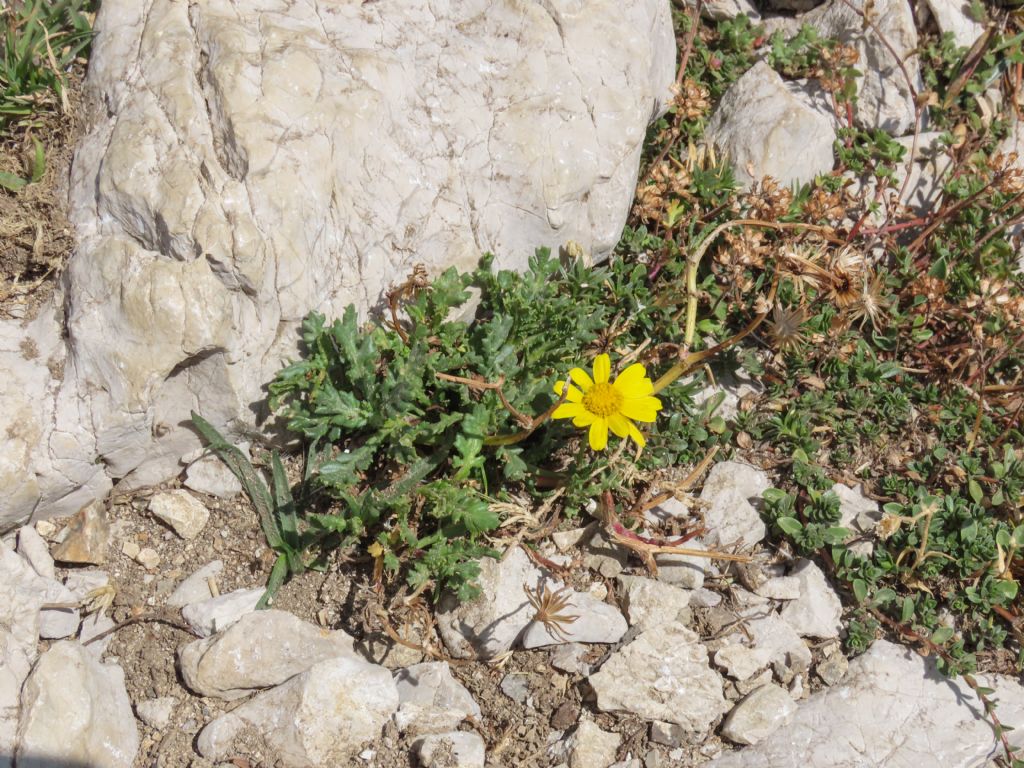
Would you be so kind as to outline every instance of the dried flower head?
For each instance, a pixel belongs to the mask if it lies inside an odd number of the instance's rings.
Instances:
[[[802,325],[807,319],[806,311],[802,306],[794,308],[785,308],[776,304],[772,314],[772,319],[768,324],[768,332],[774,346],[781,351],[790,351],[799,347],[805,340]]]
[[[528,600],[535,610],[535,614],[532,621],[539,622],[544,626],[550,636],[562,642],[568,642],[567,625],[574,623],[580,616],[564,612],[570,605],[571,590],[564,586],[557,590],[553,590],[545,583],[534,589],[522,586]]]
[[[751,191],[747,196],[747,201],[750,207],[750,215],[754,218],[764,219],[772,221],[788,213],[792,200],[792,194],[790,190],[781,186],[777,180],[767,175],[760,182],[755,184]]]
[[[704,116],[710,111],[711,105],[708,90],[691,78],[685,78],[679,86],[673,101],[677,114],[684,120],[694,120]]]

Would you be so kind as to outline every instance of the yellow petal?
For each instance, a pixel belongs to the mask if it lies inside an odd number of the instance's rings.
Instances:
[[[589,434],[589,443],[591,448],[596,451],[600,451],[606,448],[608,440],[608,421],[602,418],[598,418],[590,425]]]
[[[600,354],[595,358],[593,366],[594,376],[595,383],[608,383],[611,370],[609,354]]]
[[[567,402],[560,405],[552,414],[551,419],[575,418],[585,412],[582,404]]]
[[[372,557],[377,558],[381,557],[384,551],[383,546],[379,542],[375,542],[367,548],[367,551]]]
[[[641,448],[645,447],[646,442],[645,438],[641,431],[631,422],[627,422],[629,427],[629,437]]]
[[[582,401],[583,393],[576,387],[571,384],[570,383],[566,397],[566,400],[571,403],[577,403]],[[555,383],[554,390],[555,394],[561,397],[563,388],[566,383],[563,379]]]
[[[608,417],[609,428],[620,438],[626,438],[629,434],[630,421],[620,414],[616,413]]]
[[[585,393],[593,387],[594,383],[588,374],[581,368],[575,367],[569,371],[570,377],[582,390]]]
[[[660,400],[652,396],[629,399],[624,400],[620,408],[620,413],[630,419],[643,422],[654,422],[657,417],[657,413],[662,407]]]
[[[625,398],[633,398],[647,396],[653,391],[653,383],[646,375],[644,364],[635,363],[624,370],[616,379],[613,385]]]
[[[584,409],[580,414],[573,419],[573,425],[579,428],[588,427],[598,419],[597,416]]]

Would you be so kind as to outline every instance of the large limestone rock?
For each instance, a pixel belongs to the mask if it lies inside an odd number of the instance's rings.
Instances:
[[[419,262],[434,274],[448,266],[472,267],[484,251],[494,252],[501,267],[522,267],[535,248],[574,240],[596,255],[607,253],[617,242],[631,202],[646,125],[663,106],[674,78],[675,44],[668,1],[380,0],[376,2],[294,3],[287,0],[106,0],[99,11],[87,90],[92,127],[76,154],[71,189],[71,215],[80,243],[66,270],[61,304],[45,312],[37,356],[21,361],[24,329],[0,330],[0,361],[10,374],[0,386],[0,418],[18,433],[0,449],[0,482],[13,491],[0,498],[0,523],[41,514],[72,513],[119,481],[125,489],[164,480],[181,470],[180,458],[199,447],[186,422],[193,407],[235,439],[249,433],[265,415],[263,386],[297,347],[297,324],[312,309],[336,316],[351,302],[368,311]]]
[[[815,694],[798,708],[791,721],[755,746],[711,761],[708,768],[791,768],[798,765],[807,768],[919,768],[926,765],[947,768],[972,768],[985,765],[1000,751],[990,723],[985,719],[983,707],[969,687],[960,680],[944,678],[932,663],[908,649],[883,641],[877,641],[868,652],[852,661],[845,683]],[[1012,678],[999,676],[979,679],[981,685],[996,688],[998,718],[1005,725],[1016,728],[1024,724],[1024,689]],[[1013,731],[1009,736],[1012,743],[1020,744]]]

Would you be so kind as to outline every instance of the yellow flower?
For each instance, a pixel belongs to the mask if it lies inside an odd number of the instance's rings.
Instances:
[[[569,385],[565,403],[559,406],[551,416],[556,419],[572,418],[574,426],[589,429],[589,444],[593,450],[603,450],[607,446],[609,429],[621,438],[631,437],[642,448],[645,444],[644,436],[633,422],[654,422],[662,405],[657,397],[652,396],[653,384],[642,364],[633,364],[620,373],[614,382],[610,382],[611,364],[608,354],[601,354],[594,359],[593,379],[581,368],[573,368],[568,375],[577,386]],[[555,393],[561,396],[566,381],[557,381],[554,387]]]

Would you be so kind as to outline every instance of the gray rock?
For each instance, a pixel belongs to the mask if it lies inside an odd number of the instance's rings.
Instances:
[[[676,723],[691,731],[702,731],[729,708],[723,696],[722,679],[709,665],[707,651],[695,633],[678,622],[658,626],[640,633],[634,640],[613,654],[596,673],[589,676],[589,682],[596,695],[597,708],[602,711],[626,710],[647,719]]]
[[[364,743],[379,736],[382,727],[398,708],[399,696],[389,670],[354,657],[338,657],[318,663],[279,686],[258,694],[231,712],[217,718],[207,725],[199,735],[196,744],[200,754],[211,760],[221,760],[234,753],[236,739],[248,726],[256,729],[270,748],[277,752],[284,765],[296,768],[331,768],[343,764],[358,753]]]
[[[774,671],[780,680],[787,681],[794,675],[806,671],[809,667],[812,659],[810,650],[793,628],[776,614],[766,612],[762,609],[751,609],[743,612],[746,630],[750,633],[754,647],[767,651]]]
[[[22,714],[18,730],[15,762],[22,766],[32,764],[34,757],[43,756],[59,764],[84,765],[96,768],[130,768],[138,751],[139,739],[124,683],[124,673],[118,665],[101,663],[76,642],[58,642],[40,657],[25,683],[22,695]]]
[[[721,604],[722,598],[720,593],[704,588],[698,588],[691,591],[691,605],[695,607],[704,608],[713,608]]]
[[[750,503],[759,504],[764,491],[771,487],[771,482],[767,474],[762,470],[749,464],[737,461],[725,461],[715,464],[710,470],[702,488],[700,499],[712,506],[719,497],[734,491]]]
[[[183,680],[188,687],[200,695],[232,700],[281,683],[322,661],[337,657],[350,657],[355,655],[352,638],[344,632],[323,630],[288,613],[275,609],[246,614],[226,629],[211,637],[191,642],[179,650],[179,666]]]
[[[840,501],[840,513],[841,517],[838,524],[850,530],[854,536],[871,533],[882,516],[878,503],[864,496],[859,485],[852,488],[837,482],[831,489],[838,497]],[[851,544],[851,549],[864,556],[870,555],[873,549],[873,544],[869,541],[859,541]]]
[[[590,594],[569,590],[566,594],[567,604],[563,611],[564,615],[577,617],[573,622],[560,624],[560,633],[553,632],[541,622],[531,621],[521,636],[520,643],[524,649],[529,649],[567,643],[614,643],[621,639],[628,629],[626,620],[617,608],[596,598]],[[556,591],[564,588],[563,582],[552,580],[548,582],[549,588]]]
[[[677,747],[684,743],[688,732],[681,726],[675,723],[671,723],[660,721],[653,721],[650,727],[650,740],[655,743],[671,747]]]
[[[94,596],[96,591],[104,589],[110,585],[110,575],[105,571],[94,569],[76,569],[69,572],[64,581],[64,585],[70,590],[76,600],[85,601]]]
[[[558,550],[562,552],[577,546],[581,544],[592,536],[597,524],[592,524],[585,527],[556,532],[552,534],[551,538]]]
[[[818,663],[815,670],[818,676],[825,684],[830,686],[839,683],[845,676],[849,667],[849,663],[846,657],[840,652],[836,652],[829,657],[824,659]]]
[[[413,746],[419,760],[419,764],[425,768],[483,768],[486,760],[485,745],[483,740],[477,733],[464,731],[454,731],[449,733],[428,735],[416,741]]]
[[[601,729],[588,717],[584,717],[568,740],[569,762],[570,768],[605,768],[615,762],[616,755],[622,738],[620,734],[608,732]]]
[[[191,490],[225,499],[230,499],[242,492],[242,487],[240,482],[234,474],[215,454],[205,454],[189,464],[185,474],[184,485]],[[245,455],[249,457],[249,448],[247,444],[237,446]]]
[[[742,367],[727,369],[712,365],[715,375],[715,383],[709,385],[694,395],[693,401],[696,406],[702,406],[714,397],[720,394],[724,394],[724,398],[712,413],[728,421],[734,420],[739,410],[740,401],[746,397],[761,394],[764,390],[764,386],[752,375]]]
[[[766,580],[754,590],[755,594],[765,598],[777,600],[795,600],[801,596],[801,580],[794,576],[778,576]]]
[[[196,635],[203,639],[229,627],[243,616],[254,611],[265,590],[258,588],[237,590],[185,606],[182,610],[182,616]]]
[[[771,663],[773,656],[772,650],[767,647],[750,647],[737,643],[722,646],[715,652],[714,659],[715,665],[724,670],[732,678],[738,681],[745,681],[751,678]]]
[[[784,81],[765,61],[759,61],[728,89],[712,115],[705,135],[731,160],[737,180],[746,187],[770,175],[785,187],[810,181],[817,175],[831,171],[834,164],[833,149],[836,121],[821,90],[807,81]]]
[[[842,605],[834,590],[828,582],[820,568],[810,560],[800,560],[791,574],[801,580],[801,596],[796,600],[791,601],[781,610],[780,617],[802,637],[831,638],[838,637],[841,626]]]
[[[502,692],[512,700],[518,704],[526,704],[529,698],[530,692],[529,675],[522,673],[508,673],[502,680],[499,686]]]
[[[603,530],[598,530],[583,547],[584,553],[583,566],[594,571],[607,578],[613,578],[620,574],[629,562],[629,552],[606,535]]]
[[[974,693],[961,680],[946,678],[935,669],[934,663],[909,650],[885,641],[876,641],[869,651],[851,662],[849,674],[844,684],[816,693],[803,702],[787,725],[753,747],[724,756],[706,764],[710,768],[791,768],[796,765],[811,768],[914,768],[918,766],[941,766],[945,768],[976,768],[999,753],[993,731]],[[984,677],[978,684],[994,688],[1000,721],[1012,727],[1024,726],[1024,688],[1013,678],[997,676]]]
[[[214,560],[200,568],[180,583],[166,600],[166,605],[172,607],[182,607],[194,603],[199,603],[214,597],[209,585],[209,579],[220,573],[223,569],[223,562],[219,560]]]
[[[570,674],[577,674],[585,676],[590,674],[590,666],[583,659],[588,650],[587,646],[577,643],[570,643],[554,647],[551,656],[551,664],[555,668]]]
[[[207,524],[209,517],[209,509],[186,490],[176,489],[170,491],[158,493],[151,498],[148,508],[151,514],[169,526],[182,538],[188,540],[196,538]]]
[[[709,473],[701,492],[701,499],[706,503],[705,520],[708,529],[703,538],[710,547],[729,545],[738,542],[745,547],[750,547],[762,540],[766,534],[766,528],[754,503],[760,505],[761,494],[771,485],[768,476],[761,470],[741,462],[727,461],[715,465]]]
[[[27,561],[38,575],[51,580],[56,580],[56,572],[53,559],[49,552],[49,547],[33,526],[25,526],[18,530],[17,552]]]
[[[653,556],[657,567],[657,580],[687,590],[694,590],[702,588],[704,583],[706,566],[711,562],[708,558],[692,555],[673,553],[658,553]],[[693,539],[681,545],[694,550],[707,550],[705,545],[700,539]]]
[[[855,109],[855,120],[859,126],[869,129],[881,129],[897,137],[913,132],[915,111],[911,89],[899,64],[901,59],[914,88],[921,90],[920,66],[915,51],[918,45],[918,37],[913,15],[907,0],[878,0],[869,5],[869,15],[875,27],[865,25],[863,16],[857,12],[865,7],[865,0],[849,0],[851,7],[843,0],[832,0],[828,3],[800,17],[801,22],[816,27],[825,38],[833,38],[855,47],[860,55],[855,68],[863,74],[858,78],[858,97]]]
[[[760,18],[760,14],[748,0],[710,0],[701,5],[701,15],[705,18],[715,21],[729,20],[741,15],[747,16],[755,22]],[[694,0],[687,0],[687,5],[693,7],[695,4]]]
[[[273,0],[214,0],[191,6],[170,0],[111,0],[98,13],[86,95],[91,129],[78,147],[69,197],[78,248],[68,264],[59,305],[44,311],[55,348],[73,359],[60,383],[53,380],[46,354],[3,389],[4,429],[12,425],[19,439],[3,444],[2,468],[12,467],[16,500],[3,499],[0,520],[104,493],[114,476],[128,489],[177,476],[181,458],[200,445],[187,420],[196,403],[231,440],[254,429],[265,383],[297,349],[299,322],[313,308],[337,317],[352,302],[364,313],[419,262],[433,275],[450,266],[471,267],[483,252],[497,253],[500,268],[523,268],[537,246],[559,247],[572,239],[598,258],[614,249],[631,205],[646,126],[664,108],[674,76],[675,42],[667,0],[600,0],[581,6],[416,0],[283,7]],[[67,326],[66,349],[59,334],[58,316]]]
[[[645,629],[661,624],[675,622],[682,611],[686,613],[690,600],[690,591],[641,576],[620,576],[619,581],[624,590],[624,602],[630,626],[636,626]]]
[[[738,744],[747,745],[756,744],[778,730],[796,712],[797,706],[785,689],[773,684],[769,684],[756,689],[735,706],[724,722],[721,731],[722,736]]]
[[[37,585],[43,581],[28,564],[0,539],[0,755],[10,756],[14,754],[16,732],[18,725],[19,698],[23,684],[37,656],[40,605],[45,601]]]
[[[111,618],[98,612],[93,612],[82,620],[80,627],[78,641],[97,658],[102,658],[114,636],[110,634],[100,639],[95,638],[113,628],[115,624]]]
[[[974,19],[971,14],[971,3],[967,0],[926,0],[929,9],[938,26],[941,33],[951,33],[957,46],[970,48],[984,32],[985,26]]]
[[[136,704],[135,711],[140,720],[155,730],[160,731],[167,727],[178,703],[177,699],[171,696],[158,697],[160,698],[147,699]]]
[[[394,718],[399,730],[414,735],[425,733],[439,733],[453,730],[467,717],[481,717],[481,710],[467,689],[453,677],[447,662],[426,662],[398,671],[394,676],[399,696],[399,706]]]

